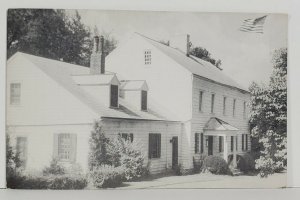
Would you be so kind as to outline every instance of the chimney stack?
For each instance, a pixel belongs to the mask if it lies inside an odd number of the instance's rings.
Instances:
[[[190,40],[190,35],[188,34],[176,34],[171,36],[171,40],[169,44],[172,47],[176,48],[181,51],[187,56],[191,55],[190,54],[192,44]]]
[[[101,35],[99,40],[99,36],[95,36],[94,39],[94,43],[93,50],[90,61],[90,74],[104,74],[105,72],[105,60],[104,43],[104,39]],[[99,44],[100,41],[100,46]]]
[[[190,36],[191,35],[187,34],[186,43],[187,48],[186,51],[186,56],[189,56],[190,54],[190,48],[192,44],[190,41]]]

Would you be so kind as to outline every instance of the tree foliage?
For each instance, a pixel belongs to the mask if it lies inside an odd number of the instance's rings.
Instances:
[[[206,49],[202,47],[193,47],[191,50],[190,54],[194,56],[209,62],[219,68],[220,67],[222,63],[220,59],[217,60],[211,57],[211,53]]]
[[[286,167],[287,161],[286,138],[287,140],[287,65],[287,49],[279,49],[274,52],[273,61],[273,72],[271,76],[269,84],[261,86],[253,82],[249,89],[251,93],[251,102],[250,127],[254,143],[252,150],[257,152],[259,157],[256,161],[256,166],[261,172],[261,176],[267,176],[267,175],[281,170]]]

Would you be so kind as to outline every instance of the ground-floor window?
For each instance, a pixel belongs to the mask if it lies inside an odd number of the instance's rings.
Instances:
[[[161,156],[161,134],[155,133],[150,133],[149,136],[149,150],[148,148],[149,153],[149,157],[150,159],[153,158],[160,158]]]
[[[21,164],[21,166],[25,167],[27,159],[27,138],[25,137],[17,137],[16,152],[20,160]]]
[[[203,146],[203,142],[204,138],[203,140],[204,136],[203,133],[195,133],[195,153],[203,153],[204,149]]]
[[[242,149],[243,151],[247,151],[248,149],[248,134],[242,134]]]
[[[59,159],[57,160],[64,161],[75,161],[76,159],[76,154],[77,138],[76,134],[65,133],[61,133],[59,134],[55,134],[54,145],[55,157]]]
[[[131,133],[120,133],[122,134],[118,134],[126,141],[130,141],[133,142],[133,134]]]
[[[234,140],[234,136],[231,136],[231,152],[233,152]]]
[[[223,140],[224,142],[224,137],[223,136],[219,136],[219,152],[223,152],[224,150],[224,145],[222,144],[224,144]]]

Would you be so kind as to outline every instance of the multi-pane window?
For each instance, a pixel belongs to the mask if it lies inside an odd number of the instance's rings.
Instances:
[[[141,110],[142,110],[146,111],[147,109],[147,91],[141,91]]]
[[[149,155],[148,155],[150,159],[153,158],[160,158],[161,154],[161,134],[154,133],[150,133],[149,136],[149,147],[148,151]]]
[[[219,136],[219,152],[223,152],[224,150],[224,145],[223,147],[224,141],[223,143],[224,139],[223,136]]]
[[[13,105],[18,105],[20,104],[21,92],[21,84],[19,83],[11,83],[10,86],[10,104]]]
[[[130,133],[122,133],[120,134],[122,138],[126,141],[134,142],[133,141],[133,134],[132,133],[128,134]]]
[[[242,134],[242,149],[243,151],[247,151],[248,149],[248,135],[246,134]]]
[[[144,62],[145,60],[145,65],[150,65],[151,63],[151,50],[145,50],[144,55],[145,57]]]
[[[223,97],[223,115],[226,115],[226,97]]]
[[[118,107],[118,85],[111,85],[110,96],[110,106],[113,107]]]
[[[233,99],[233,116],[235,116],[236,103],[236,99]]]
[[[71,156],[72,147],[71,134],[59,134],[58,137],[58,156],[59,160],[70,160]]]
[[[203,145],[203,133],[195,133],[195,153],[203,153],[204,150]]]
[[[246,102],[244,100],[243,107],[243,117],[246,118]]]
[[[17,154],[21,162],[21,164],[24,168],[25,167],[27,158],[27,138],[25,137],[17,137],[17,143],[16,148]]]
[[[211,113],[214,113],[214,104],[215,98],[215,94],[212,94],[211,97]]]
[[[203,97],[203,91],[200,91],[199,96],[199,111],[202,111]]]

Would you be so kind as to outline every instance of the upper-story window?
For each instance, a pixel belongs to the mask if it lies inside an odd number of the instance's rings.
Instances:
[[[214,113],[214,104],[215,98],[215,94],[212,94],[211,97],[211,113]]]
[[[202,109],[203,99],[203,91],[200,91],[199,96],[199,111],[202,111],[203,107]]]
[[[226,115],[226,101],[227,99],[224,95],[223,100],[223,115]]]
[[[144,55],[145,66],[146,65],[150,65],[151,63],[151,50],[145,50]]]
[[[147,111],[147,91],[142,90],[141,93],[141,110],[146,111]]]
[[[10,86],[10,104],[13,105],[18,105],[20,104],[21,92],[21,84],[19,83],[11,83]]]
[[[243,105],[243,117],[246,118],[246,102],[244,100]]]
[[[118,85],[111,85],[110,96],[110,106],[113,107],[118,107]]]
[[[235,116],[236,104],[236,99],[233,99],[233,116]]]

